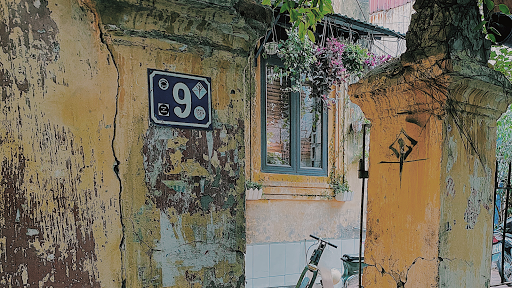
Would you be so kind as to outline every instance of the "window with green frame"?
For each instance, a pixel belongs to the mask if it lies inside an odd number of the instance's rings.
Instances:
[[[277,69],[282,69],[282,62],[277,58],[273,57],[262,61],[261,70],[261,94],[262,152],[262,172],[320,176],[327,176],[327,110],[324,106],[322,100],[315,97],[310,97],[310,87],[302,86],[299,92],[290,92],[291,82],[287,77],[274,77]]]

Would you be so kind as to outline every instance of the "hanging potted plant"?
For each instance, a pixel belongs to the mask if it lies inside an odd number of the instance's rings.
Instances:
[[[285,76],[289,76],[292,82],[291,91],[299,91],[301,86],[303,85],[313,66],[316,61],[315,51],[316,45],[307,37],[303,40],[300,39],[297,29],[293,29],[291,30],[287,30],[288,39],[284,41],[280,40],[278,51],[278,55],[283,62],[285,69],[277,71],[272,75],[276,75],[280,77]],[[280,69],[277,66],[276,69]]]
[[[274,55],[278,53],[279,43],[277,42],[268,42],[264,44],[265,52],[266,54],[270,55]]]
[[[311,88],[311,97],[319,97],[326,101],[333,85],[339,85],[352,75],[360,77],[365,69],[370,69],[390,59],[389,55],[380,56],[378,57],[371,53],[360,45],[346,42],[336,38],[327,39],[325,46],[318,46],[307,38],[301,40],[296,29],[287,31],[288,37],[287,41],[280,41],[278,51],[278,55],[282,60],[285,67],[284,72],[277,67],[273,77],[282,77],[284,73],[291,78],[292,84],[291,91],[299,91],[301,86],[306,85]]]
[[[345,44],[341,43],[338,39],[332,38],[326,41],[325,47],[317,47],[315,52],[316,62],[312,67],[308,80],[308,85],[312,88],[312,97],[321,97],[325,100],[331,91],[333,85],[341,84],[347,76],[345,67],[343,61],[343,55],[345,48]]]

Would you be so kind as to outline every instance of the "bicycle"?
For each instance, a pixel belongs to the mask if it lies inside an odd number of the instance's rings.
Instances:
[[[295,287],[298,288],[312,288],[314,284],[319,271],[318,264],[325,248],[329,245],[337,249],[337,246],[322,239],[313,235],[309,236],[319,241],[318,247],[314,250],[310,259],[309,263],[305,266],[297,283]]]
[[[359,261],[364,262],[364,257],[351,256],[344,254],[341,259],[343,262],[343,274],[341,277],[342,283],[343,288],[347,288],[350,284],[354,284],[358,285]],[[361,262],[361,269],[363,269],[369,265]]]

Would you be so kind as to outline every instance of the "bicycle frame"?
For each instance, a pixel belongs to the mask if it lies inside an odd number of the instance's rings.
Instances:
[[[319,245],[314,251],[310,258],[309,263],[305,266],[297,283],[295,287],[298,288],[312,288],[318,274],[318,264],[325,248],[328,244],[333,247],[337,249],[337,246],[326,241],[320,238],[313,235],[309,236],[319,241]],[[311,271],[313,274],[311,278],[307,284],[307,286],[301,286],[303,282],[308,271]]]

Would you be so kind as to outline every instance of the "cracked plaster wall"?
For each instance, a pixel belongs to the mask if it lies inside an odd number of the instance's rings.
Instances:
[[[365,256],[373,266],[366,271],[365,287],[489,287],[492,228],[492,192],[496,137],[495,122],[510,102],[510,83],[500,74],[486,67],[489,43],[472,29],[479,19],[476,1],[418,1],[414,5],[415,10],[407,36],[407,52],[399,59],[373,71],[366,79],[351,87],[354,102],[360,105],[368,118],[373,121],[370,154],[370,171],[368,203],[368,227]],[[383,169],[394,158],[388,146],[392,141],[393,130],[397,136],[400,128],[417,141],[407,158],[400,179],[393,179],[397,171]],[[380,132],[389,128],[388,135]]]
[[[2,164],[0,223],[0,287],[40,286],[67,287],[81,286],[96,287],[237,287],[244,285],[245,228],[243,188],[244,130],[244,100],[250,81],[249,70],[253,68],[250,59],[255,39],[262,34],[271,14],[250,0],[231,1],[0,1],[0,76],[2,91],[2,131],[0,141],[0,157]],[[149,122],[147,76],[148,68],[200,75],[212,78],[213,127],[212,131],[179,129],[157,126]]]
[[[263,34],[264,24],[270,20],[268,11],[251,1],[106,1],[97,1],[96,6],[106,38],[119,72],[118,131],[114,145],[119,162],[119,173],[122,185],[121,199],[124,236],[122,247],[126,287],[240,287],[244,285],[245,220],[244,182],[244,98],[249,94],[252,81],[250,71],[255,68],[250,60],[256,38]],[[155,125],[148,120],[147,68],[211,77],[213,117],[212,130],[177,129]]]
[[[0,194],[0,287],[71,287],[77,283],[88,287],[121,286],[121,272],[119,244],[121,239],[121,226],[119,220],[119,183],[112,168],[115,162],[112,147],[115,122],[116,68],[112,65],[111,56],[99,39],[93,16],[82,4],[75,1],[0,1],[0,68],[2,95],[1,108],[0,158],[2,165]]]
[[[450,89],[432,89],[430,82],[421,77],[414,82],[401,81],[415,72],[405,72],[404,75],[383,81],[382,75],[373,77],[374,83],[386,83],[378,87],[375,94],[354,94],[366,115],[372,122],[372,140],[370,144],[370,160],[368,190],[368,215],[365,262],[370,264],[365,273],[365,287],[489,287],[490,258],[492,231],[492,199],[494,151],[496,141],[495,122],[511,99],[506,96],[502,87],[480,81],[447,77]],[[401,165],[391,147],[400,138],[412,149]],[[406,139],[402,133],[407,134],[415,142]],[[424,74],[427,70],[420,70],[423,76],[433,74]]]

